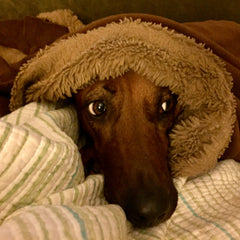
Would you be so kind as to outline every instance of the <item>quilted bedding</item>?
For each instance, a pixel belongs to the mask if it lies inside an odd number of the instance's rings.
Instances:
[[[50,103],[31,103],[0,119],[0,157],[1,161],[0,170],[0,239],[54,239],[90,239],[94,240],[131,239],[240,239],[240,164],[232,160],[226,160],[218,163],[215,169],[204,175],[187,181],[185,177],[175,179],[175,184],[179,193],[178,205],[176,211],[168,221],[153,228],[143,230],[133,229],[127,221],[123,211],[119,206],[107,204],[103,196],[103,177],[99,175],[91,175],[85,179],[83,167],[79,150],[77,115],[73,106],[60,107]]]

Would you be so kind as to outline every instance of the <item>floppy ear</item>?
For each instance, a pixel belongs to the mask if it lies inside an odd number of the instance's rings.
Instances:
[[[84,136],[85,141],[84,146],[79,149],[84,167],[85,174],[86,176],[92,174],[101,173],[100,165],[99,165],[95,151],[93,142],[90,137],[86,136]]]

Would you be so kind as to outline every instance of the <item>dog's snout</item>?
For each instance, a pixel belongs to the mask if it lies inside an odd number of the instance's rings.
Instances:
[[[176,207],[177,201],[176,192],[170,193],[166,190],[162,188],[153,188],[151,185],[151,188],[136,190],[135,192],[133,188],[126,198],[124,209],[126,213],[128,219],[132,222],[133,226],[138,228],[151,227],[156,225],[168,219],[172,214]]]

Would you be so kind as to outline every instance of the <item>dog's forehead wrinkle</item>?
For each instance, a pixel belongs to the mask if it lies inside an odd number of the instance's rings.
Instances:
[[[106,83],[101,87],[108,92],[113,95],[115,95],[117,90],[117,85],[111,80],[107,80]]]
[[[105,84],[101,82],[101,83],[94,84],[91,88],[87,89],[83,97],[86,101],[90,101],[99,100],[103,98],[104,100],[104,97],[111,96],[115,94],[115,91],[110,88],[106,87],[106,85],[103,85]]]

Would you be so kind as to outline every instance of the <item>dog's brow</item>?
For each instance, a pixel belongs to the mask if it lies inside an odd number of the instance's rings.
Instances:
[[[101,85],[94,88],[95,89],[89,89],[91,90],[87,91],[86,96],[85,98],[86,102],[93,101],[97,99],[103,98],[105,96],[110,94],[112,96],[113,94],[114,96],[116,92],[115,87],[114,87],[109,86],[109,84],[104,84],[106,85]]]
[[[116,93],[116,89],[113,85],[112,87],[112,84],[106,84],[103,86],[103,90],[104,89],[113,95]]]

